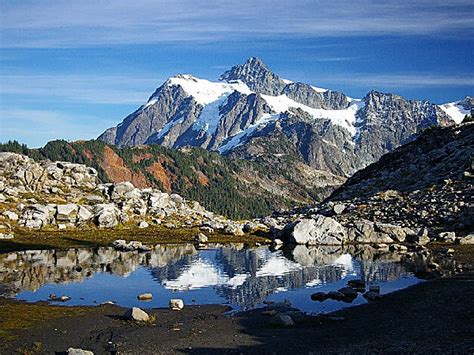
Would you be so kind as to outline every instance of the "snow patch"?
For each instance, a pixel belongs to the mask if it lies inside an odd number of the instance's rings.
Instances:
[[[228,83],[226,82],[214,82],[197,78],[191,75],[179,75],[169,79],[168,85],[179,85],[188,95],[193,97],[199,104],[206,105],[216,101],[226,95],[228,95],[234,91],[237,91],[247,95],[253,93],[242,81],[236,81]]]
[[[154,99],[150,98],[150,100],[145,104],[143,108],[144,108],[154,105],[157,101],[157,99]]]
[[[245,137],[250,136],[257,128],[262,127],[266,125],[270,122],[276,120],[280,116],[279,114],[275,115],[268,114],[264,114],[261,118],[244,130],[239,132],[234,135],[223,144],[219,147],[218,152],[222,154],[227,152],[245,143]]]
[[[328,91],[328,89],[318,87],[314,86],[311,86],[312,89],[319,93],[323,93]]]
[[[216,131],[221,117],[219,111],[220,106],[227,100],[227,96],[224,95],[215,101],[205,105],[201,113],[192,126],[192,129],[196,131],[205,131],[211,135],[213,135]]]
[[[263,99],[271,106],[274,111],[281,113],[287,111],[291,108],[299,108],[308,113],[315,118],[329,119],[332,123],[340,126],[346,129],[354,136],[356,135],[356,130],[355,126],[356,118],[356,114],[359,109],[363,107],[364,103],[358,99],[358,101],[354,100],[352,104],[347,109],[337,110],[315,109],[295,101],[284,95],[276,96],[262,95]]]
[[[454,122],[458,124],[462,122],[465,116],[466,115],[470,115],[470,111],[465,109],[460,105],[459,106],[459,101],[457,102],[447,103],[439,106]]]

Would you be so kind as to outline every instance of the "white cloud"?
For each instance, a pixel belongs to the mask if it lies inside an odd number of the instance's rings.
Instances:
[[[468,38],[474,33],[473,1],[460,0],[442,1],[431,0],[403,1],[372,1],[362,0],[344,1],[272,0],[210,1],[184,0],[164,1],[140,0],[119,0],[47,1],[2,2],[1,34],[1,47],[72,47],[127,44],[143,44],[173,41],[206,41],[265,38],[275,36],[342,36],[390,34],[415,35],[447,34],[454,31],[458,36],[462,34]]]
[[[448,75],[438,75],[415,73],[417,74],[364,74],[356,73],[352,74],[340,75],[336,74],[325,77],[319,77],[318,80],[332,83],[333,85],[342,84],[349,84],[353,86],[363,87],[369,90],[374,87],[381,86],[388,88],[408,88],[445,87],[465,87],[474,86],[474,77],[470,76]]]
[[[62,102],[79,102],[99,104],[134,104],[139,105],[144,103],[148,98],[155,88],[162,84],[163,80],[159,79],[140,78],[132,75],[128,76],[73,75],[0,75],[1,84],[0,91],[2,96],[9,95],[20,95],[22,101],[36,101],[46,97],[49,100],[59,100]]]

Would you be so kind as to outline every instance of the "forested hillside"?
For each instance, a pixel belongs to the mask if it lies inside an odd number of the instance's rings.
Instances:
[[[49,142],[43,148],[32,149],[15,141],[0,145],[0,151],[8,151],[21,153],[36,159],[60,160],[89,165],[97,169],[102,180],[108,182],[131,181],[136,187],[156,187],[164,191],[177,193],[189,199],[197,200],[208,209],[235,218],[248,218],[266,215],[274,210],[283,209],[296,205],[313,203],[328,195],[343,179],[327,173],[317,171],[304,164],[296,152],[274,157],[277,162],[254,162],[230,158],[198,148],[171,149],[156,145],[120,148],[108,145],[98,140],[69,142],[58,140]]]

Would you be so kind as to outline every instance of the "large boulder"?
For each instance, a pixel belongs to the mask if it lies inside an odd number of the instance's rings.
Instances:
[[[77,220],[79,223],[83,223],[89,221],[94,216],[90,209],[87,207],[83,206],[79,206],[78,212],[77,215]]]
[[[24,209],[22,216],[20,220],[20,225],[30,228],[38,229],[50,223],[51,219],[51,207],[39,204],[35,204]]]
[[[125,194],[129,193],[135,189],[134,185],[130,182],[126,181],[127,182],[121,182],[113,185],[111,191],[111,199],[114,200],[120,199],[124,198]]]
[[[6,211],[1,214],[10,220],[15,221],[17,221],[19,217],[18,218],[18,214],[12,211]]]
[[[118,225],[119,220],[118,217],[120,213],[119,209],[112,203],[110,204],[99,204],[95,206],[94,218],[95,222],[99,227],[104,228],[112,228]]]
[[[374,223],[370,221],[362,219],[355,222],[350,226],[348,228],[348,236],[350,240],[359,243],[393,243],[394,240],[387,234],[383,232],[378,231],[375,227]]]
[[[61,221],[72,222],[76,220],[79,207],[75,204],[63,204],[61,205],[57,205],[57,209],[56,218],[57,221]]]
[[[346,240],[346,229],[334,219],[320,215],[318,215],[313,219],[302,219],[295,222],[290,228],[290,236],[289,241],[296,244],[319,245],[342,245]]]
[[[406,235],[405,230],[401,227],[396,225],[385,223],[376,223],[375,226],[375,230],[380,233],[388,235],[392,240],[400,242],[404,242],[406,237]]]
[[[155,192],[149,195],[148,204],[150,208],[153,213],[159,213],[163,211],[164,210],[172,209],[176,208],[176,204],[168,193],[159,192]]]

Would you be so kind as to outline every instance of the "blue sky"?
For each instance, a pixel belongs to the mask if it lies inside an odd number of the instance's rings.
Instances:
[[[34,1],[0,0],[0,141],[15,139],[34,147],[42,146],[49,140],[60,138],[71,140],[95,138],[105,129],[118,123],[129,113],[145,102],[152,92],[168,77],[178,73],[191,73],[202,78],[217,79],[222,72],[252,56],[261,57],[273,71],[285,78],[342,91],[353,97],[362,97],[371,89],[397,93],[408,98],[429,100],[438,103],[456,101],[467,95],[474,95],[474,2],[465,0],[371,1],[366,0],[338,1],[285,0],[281,1],[254,0],[228,1],[172,1],[132,0]]]

